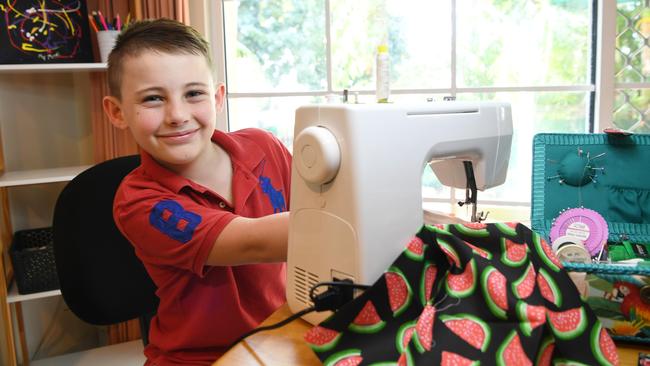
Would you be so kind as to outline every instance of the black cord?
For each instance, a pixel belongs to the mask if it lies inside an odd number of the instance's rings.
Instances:
[[[341,280],[343,281],[322,282],[315,284],[310,290],[309,296],[313,303],[318,295],[314,295],[315,290],[319,287],[326,286],[330,286],[330,288],[334,287],[347,287],[353,289],[359,289],[366,290],[372,286],[367,285],[355,284],[350,280]]]
[[[232,342],[228,348],[231,348],[248,337],[258,332],[275,329],[285,325],[302,316],[315,311],[324,311],[329,310],[334,311],[338,309],[353,298],[352,289],[367,289],[371,286],[365,285],[355,284],[350,280],[342,280],[344,281],[321,282],[314,285],[310,290],[309,296],[314,306],[306,308],[292,315],[277,323],[262,327],[255,328],[239,337],[236,341]],[[315,294],[316,288],[328,285],[329,289],[319,294]],[[351,291],[342,291],[342,288],[346,288]]]
[[[304,315],[312,312],[316,310],[315,306],[311,306],[313,307],[306,308],[288,317],[277,323],[262,327],[255,328],[241,336],[227,348],[231,348],[248,337],[254,334],[259,332],[278,328],[285,325],[298,318]]]

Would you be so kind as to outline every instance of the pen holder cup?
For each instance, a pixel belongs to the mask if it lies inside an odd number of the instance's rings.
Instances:
[[[116,30],[104,30],[97,32],[97,39],[100,57],[101,62],[104,63],[108,61],[108,57],[115,45],[117,37],[120,32]]]

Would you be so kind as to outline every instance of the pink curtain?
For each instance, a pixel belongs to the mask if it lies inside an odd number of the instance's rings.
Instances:
[[[124,131],[114,128],[104,114],[102,107],[102,98],[108,94],[108,87],[106,73],[100,72],[91,74],[92,96],[92,113],[91,117],[92,121],[94,141],[94,161],[97,163],[117,157],[138,153],[138,147],[128,130]],[[113,19],[118,13],[124,22],[129,13],[132,19],[143,19],[168,18],[175,19],[189,25],[189,0],[87,0],[88,12],[99,10],[109,19]],[[108,343],[112,344],[135,340],[141,337],[138,319],[129,321],[108,327]],[[95,59],[99,59],[96,44],[94,44],[95,54]],[[93,43],[97,42],[93,38]]]

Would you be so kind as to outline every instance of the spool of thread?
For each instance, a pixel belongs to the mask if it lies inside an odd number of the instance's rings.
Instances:
[[[552,248],[561,262],[584,263],[591,263],[591,258],[590,254],[585,247],[583,241],[578,238],[571,236],[562,236],[555,239],[552,244]]]

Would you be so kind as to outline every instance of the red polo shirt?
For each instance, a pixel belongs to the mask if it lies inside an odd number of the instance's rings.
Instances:
[[[114,200],[114,219],[119,229],[132,244],[158,288],[159,308],[151,323],[149,335],[150,343],[144,351],[150,363],[158,365],[179,364],[211,364],[225,351],[225,347],[245,332],[255,327],[285,302],[285,264],[263,264],[222,267],[205,265],[208,255],[221,231],[235,216],[258,217],[289,210],[291,155],[285,147],[270,133],[257,129],[247,129],[229,133],[215,131],[212,140],[230,154],[233,169],[232,188],[234,202],[227,202],[214,192],[162,167],[146,151],[141,154],[142,164],[124,179]]]

